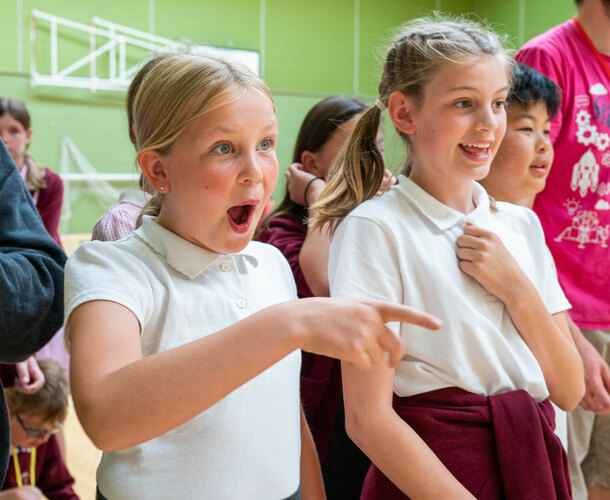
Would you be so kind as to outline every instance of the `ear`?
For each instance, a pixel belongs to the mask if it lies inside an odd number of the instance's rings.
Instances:
[[[147,150],[138,155],[138,161],[143,173],[155,190],[163,194],[167,193],[170,189],[170,183],[165,159],[155,150]]]
[[[311,174],[316,176],[320,176],[319,171],[318,163],[316,154],[310,151],[306,150],[301,153],[301,163],[305,171]]]
[[[395,91],[390,96],[388,102],[388,109],[389,115],[395,127],[401,132],[408,134],[413,134],[416,130],[414,119],[415,105],[412,99],[408,97],[401,92]]]
[[[26,146],[27,147],[30,145],[31,137],[33,133],[33,129],[31,128],[30,128],[27,133],[27,137]]]

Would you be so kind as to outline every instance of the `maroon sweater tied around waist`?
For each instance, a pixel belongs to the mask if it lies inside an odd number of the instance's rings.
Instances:
[[[550,500],[567,500],[572,498],[566,453],[559,439],[554,432],[555,422],[554,410],[548,399],[538,404],[524,389],[487,397],[473,394],[458,388],[447,388],[409,397],[394,397],[394,408],[398,415],[414,429],[455,477],[479,500],[522,500],[527,499]],[[367,475],[361,498],[367,500],[408,499],[379,469],[372,465]]]

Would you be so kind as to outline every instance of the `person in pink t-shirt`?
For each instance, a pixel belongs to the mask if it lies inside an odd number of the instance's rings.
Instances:
[[[534,208],[542,223],[548,245],[556,261],[560,282],[573,307],[570,314],[582,332],[573,327],[572,332],[585,366],[587,391],[580,405],[569,417],[569,451],[574,498],[585,498],[588,485],[590,499],[610,498],[610,324],[610,254],[608,249],[610,235],[610,0],[577,0],[578,12],[574,18],[529,41],[516,55],[516,59],[536,69],[556,82],[563,91],[562,105],[551,126],[551,137],[555,150],[555,161],[544,191],[537,196]]]

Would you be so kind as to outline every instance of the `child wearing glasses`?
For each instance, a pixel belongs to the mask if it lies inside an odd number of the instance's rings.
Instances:
[[[13,388],[6,389],[6,397],[10,418],[11,455],[8,469],[0,495],[1,500],[23,498],[42,499],[43,495],[50,500],[64,500],[79,499],[73,489],[74,480],[68,471],[60,453],[55,433],[60,430],[67,415],[69,390],[67,379],[61,366],[54,360],[49,359],[38,361],[45,378],[45,384],[37,393],[26,394]]]

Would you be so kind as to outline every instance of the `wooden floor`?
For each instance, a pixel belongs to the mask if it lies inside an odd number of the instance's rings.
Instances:
[[[73,406],[70,405],[64,429],[67,453],[67,466],[75,480],[75,491],[82,500],[95,500],[96,483],[95,474],[102,453],[91,443],[79,423]],[[74,249],[81,243],[90,240],[90,234],[72,234],[61,236],[62,244],[67,255],[71,254]]]
[[[73,406],[70,405],[67,419],[64,426],[67,454],[67,465],[70,472],[75,479],[75,485],[74,489],[82,500],[95,500],[96,485],[95,474],[101,455],[101,451],[99,451],[87,437],[79,423]]]

